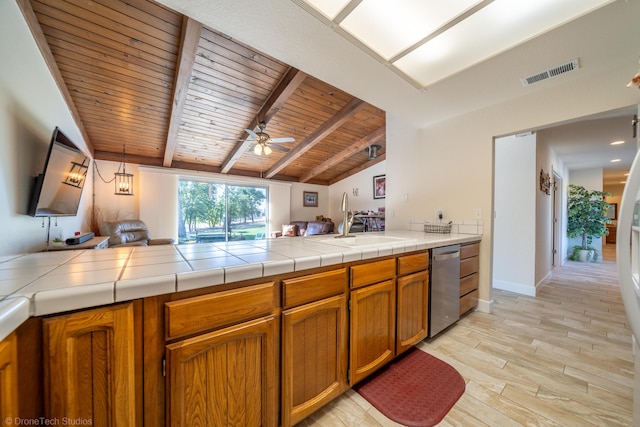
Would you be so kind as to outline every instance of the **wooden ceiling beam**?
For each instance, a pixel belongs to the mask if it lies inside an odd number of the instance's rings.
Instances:
[[[87,147],[90,156],[94,158],[94,147],[85,128],[78,110],[62,75],[43,31],[40,25],[37,17],[29,0],[17,0],[17,3],[37,44],[54,79],[69,109],[74,121],[77,125]]]
[[[298,145],[273,165],[265,174],[265,178],[271,178],[314,146],[364,108],[367,104],[358,98],[354,98],[331,118],[323,124]]]
[[[313,168],[308,172],[300,177],[300,182],[306,182],[318,175],[348,158],[358,153],[379,140],[386,135],[386,126],[382,126],[370,134],[360,139],[350,146],[325,161],[319,165]]]
[[[257,114],[257,124],[262,121],[266,123],[278,112],[307,76],[305,73],[294,68],[290,67],[283,77],[271,93]],[[228,173],[234,165],[254,141],[247,139],[250,136],[244,131],[240,139],[245,140],[235,146],[225,160],[221,165],[221,173]]]
[[[171,116],[168,130],[163,163],[163,167],[171,167],[173,161],[173,157],[177,146],[177,137],[188,91],[190,78],[192,74],[201,33],[202,28],[202,24],[185,16],[183,19],[181,45],[180,49],[177,72],[175,77],[173,98],[171,106]]]
[[[367,169],[368,168],[373,166],[376,164],[381,162],[386,159],[386,153],[380,155],[374,159],[367,162],[340,175],[334,177],[329,181],[329,185],[331,185]]]

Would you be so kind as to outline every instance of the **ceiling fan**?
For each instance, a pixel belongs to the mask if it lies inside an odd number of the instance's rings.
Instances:
[[[254,140],[255,144],[252,149],[255,155],[268,155],[272,153],[272,148],[281,151],[288,153],[289,149],[278,144],[282,143],[293,142],[296,140],[292,137],[271,138],[270,135],[265,132],[266,124],[265,122],[259,122],[258,125],[259,130],[256,132],[250,129],[245,129],[245,130],[249,136],[249,141]],[[244,141],[243,139],[238,141]]]

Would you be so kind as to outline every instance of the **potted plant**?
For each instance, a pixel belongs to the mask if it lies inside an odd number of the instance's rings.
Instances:
[[[594,237],[600,237],[609,233],[606,224],[612,222],[606,215],[606,211],[609,205],[604,199],[604,196],[610,196],[610,193],[595,190],[590,191],[581,186],[569,185],[568,206],[568,218],[567,231],[568,237],[572,238],[581,237],[581,245],[574,247],[570,259],[584,261],[596,261],[598,257],[598,251],[590,245]]]

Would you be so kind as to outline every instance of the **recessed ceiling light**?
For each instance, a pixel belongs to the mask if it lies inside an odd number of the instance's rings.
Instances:
[[[622,181],[619,183],[623,184],[626,184],[626,181]]]
[[[610,143],[610,145],[620,145],[625,143],[625,141],[623,140],[618,140],[620,141],[615,141]]]
[[[610,162],[612,163],[619,162],[622,160],[618,158],[616,159],[612,159]]]
[[[624,176],[628,176],[631,174],[629,173],[625,173]]]

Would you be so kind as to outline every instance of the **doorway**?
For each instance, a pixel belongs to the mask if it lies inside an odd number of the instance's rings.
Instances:
[[[562,254],[560,241],[561,219],[562,218],[563,182],[562,177],[555,171],[553,171],[553,183],[552,187],[553,191],[553,202],[552,247],[552,266],[557,266],[562,265]]]

